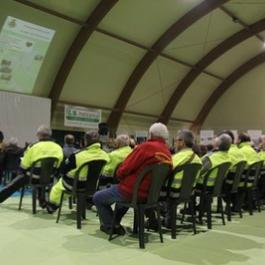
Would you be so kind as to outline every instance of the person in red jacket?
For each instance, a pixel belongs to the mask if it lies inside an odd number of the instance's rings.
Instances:
[[[166,126],[161,123],[154,123],[149,130],[150,139],[144,143],[137,146],[121,165],[118,170],[116,176],[120,182],[116,185],[112,185],[110,188],[99,191],[94,194],[93,200],[97,208],[101,223],[100,230],[108,234],[110,233],[113,216],[113,212],[111,205],[116,202],[127,202],[132,199],[133,189],[135,183],[138,175],[146,166],[152,165],[158,163],[167,163],[172,164],[171,154],[165,140],[168,138],[168,131]],[[125,231],[120,224],[121,219],[128,209],[123,207],[119,209],[115,223],[116,223],[114,233],[119,234],[125,234]],[[142,182],[139,189],[139,197],[144,200],[147,196],[150,185],[150,177],[147,176]]]

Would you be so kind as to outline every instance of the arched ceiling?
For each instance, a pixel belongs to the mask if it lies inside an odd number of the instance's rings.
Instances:
[[[52,98],[54,104],[64,102],[106,109],[110,115],[106,117],[112,129],[116,130],[123,113],[131,113],[160,120],[167,123],[170,119],[193,123],[205,107],[215,88],[224,86],[234,72],[247,62],[264,51],[263,41],[265,37],[265,0],[180,0],[176,1],[170,0],[86,0],[6,0],[1,4],[0,15],[0,22],[2,26],[7,15],[13,16],[56,31],[55,35],[36,81],[32,94]],[[252,79],[247,79],[250,87]],[[251,72],[258,71],[256,66]],[[237,86],[237,81],[231,87]]]

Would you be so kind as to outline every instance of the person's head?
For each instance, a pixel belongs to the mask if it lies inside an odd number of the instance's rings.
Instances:
[[[122,135],[118,135],[115,140],[116,146],[116,148],[124,147],[125,146],[129,146],[130,142],[130,140],[129,136],[125,134],[120,134]]]
[[[180,150],[184,148],[192,148],[194,144],[194,137],[191,131],[186,129],[183,129],[178,131],[175,141],[175,148],[178,150]]]
[[[50,138],[51,136],[51,132],[50,128],[44,125],[42,125],[38,128],[37,132],[37,136],[39,140],[45,140]]]
[[[18,139],[14,137],[11,137],[8,141],[7,145],[8,144],[10,146],[17,146],[18,144]]]
[[[75,141],[75,139],[73,135],[72,134],[69,134],[65,135],[64,139],[64,143],[70,146],[73,146]]]
[[[232,141],[231,137],[227,134],[220,134],[216,139],[217,146],[219,151],[228,151],[231,145]]]
[[[99,135],[97,131],[88,131],[87,133],[86,131],[84,138],[85,146],[89,146],[95,143],[98,143],[99,141]]]
[[[150,128],[149,129],[149,134],[151,139],[158,139],[167,140],[168,138],[168,134],[169,136],[168,130],[166,126],[166,125],[163,124],[159,122],[152,124]]]
[[[224,132],[223,130],[221,134],[226,134],[230,136],[232,141],[232,145],[235,141],[235,137],[232,131],[230,130],[224,130]]]
[[[262,135],[260,138],[260,148],[263,150],[265,150],[265,135]]]
[[[0,131],[0,143],[2,143],[4,139],[4,135],[2,131]]]
[[[129,141],[129,145],[133,150],[135,148],[136,144],[135,140],[133,139],[135,138],[130,138]]]
[[[239,144],[245,142],[250,142],[251,141],[250,137],[247,133],[243,132],[245,133],[240,133],[238,136],[238,142]]]

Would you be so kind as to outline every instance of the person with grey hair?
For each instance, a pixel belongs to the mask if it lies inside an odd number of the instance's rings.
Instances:
[[[62,176],[57,183],[53,186],[49,195],[49,201],[47,205],[47,209],[48,213],[53,213],[59,207],[61,195],[64,189],[65,190],[71,191],[74,183],[74,178],[75,174],[83,164],[92,161],[99,160],[103,160],[107,162],[110,160],[106,152],[102,150],[99,140],[99,136],[98,132],[94,131],[90,131],[85,133],[84,137],[85,143],[85,148],[79,151],[74,153],[67,159],[63,162],[61,168],[61,172]],[[80,172],[78,181],[77,185],[81,188],[86,185],[87,171],[88,170],[84,170]]]
[[[194,138],[193,134],[190,130],[184,129],[178,131],[174,142],[175,148],[177,152],[172,157],[173,165],[173,169],[179,166],[182,166],[186,164],[202,164],[201,159],[193,152]],[[181,189],[181,185],[183,177],[183,171],[179,171],[174,177],[169,188],[169,194],[167,194],[167,190],[162,189],[161,196],[164,197],[169,195],[166,199],[165,203],[163,204],[165,212],[165,218],[163,222],[163,225],[170,229],[171,224],[172,208],[174,205],[174,200],[178,198]],[[154,211],[149,211],[145,214],[149,217],[146,225],[150,229],[157,230],[158,224]]]
[[[133,192],[134,185],[139,174],[141,172],[148,166],[159,163],[163,163],[172,164],[171,155],[165,141],[168,137],[168,131],[166,126],[161,123],[155,123],[149,128],[150,139],[142,144],[137,145],[131,153],[126,158],[117,171],[116,176],[119,181],[118,185],[113,185],[109,188],[96,192],[93,198],[93,200],[97,208],[101,223],[100,230],[108,234],[110,233],[113,217],[113,212],[111,205],[117,202],[126,202],[131,201]],[[116,217],[114,233],[122,235],[125,231],[120,223],[123,216],[129,208],[122,207],[118,209]],[[139,189],[139,198],[145,200],[148,194],[151,181],[147,176],[142,182]]]
[[[30,178],[28,172],[34,163],[38,160],[44,158],[50,157],[57,158],[58,162],[57,167],[59,167],[62,160],[63,156],[62,148],[57,144],[51,140],[51,131],[47,126],[41,125],[37,131],[37,135],[38,141],[28,146],[27,150],[25,151],[20,164],[20,171],[18,176],[11,182],[0,191],[0,202],[4,201],[12,195],[13,193],[29,183]],[[46,203],[44,199],[39,196],[40,207],[46,207]],[[34,173],[35,177],[34,182],[38,183],[38,174]]]
[[[117,168],[125,159],[130,153],[132,150],[129,145],[130,141],[130,140],[129,136],[125,134],[121,134],[116,137],[115,142],[116,149],[108,154],[110,159],[108,163],[105,166],[99,180],[99,188],[100,190],[108,186],[114,182],[115,175],[114,177],[114,175]]]
[[[215,167],[219,165],[227,162],[231,163],[231,159],[228,153],[229,150],[231,145],[232,141],[231,137],[227,134],[223,133],[225,134],[221,134],[215,138],[216,146],[216,147],[213,152],[209,155],[205,155],[202,159],[203,166],[202,167],[201,174],[198,180],[196,188],[200,191],[201,190],[202,190],[204,175],[205,176],[206,172]],[[209,178],[207,185],[208,188],[212,188],[214,184],[217,172],[213,171]]]

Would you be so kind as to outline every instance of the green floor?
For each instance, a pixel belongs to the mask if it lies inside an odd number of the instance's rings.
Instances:
[[[26,264],[43,265],[56,264],[60,265],[87,264],[93,265],[102,264],[106,265],[117,264],[123,265],[158,264],[251,264],[265,264],[265,211],[251,216],[244,214],[243,220],[235,217],[232,222],[224,226],[216,218],[213,230],[209,232],[203,227],[199,227],[200,233],[194,237],[188,228],[179,230],[177,240],[171,240],[169,234],[164,235],[164,244],[160,243],[157,234],[149,234],[149,242],[144,250],[138,249],[138,240],[128,235],[108,242],[105,234],[98,230],[98,220],[94,212],[87,211],[87,219],[83,224],[82,230],[77,230],[73,219],[74,215],[65,207],[63,211],[62,220],[59,224],[55,224],[55,217],[40,211],[36,216],[32,216],[29,197],[25,199],[24,207],[21,212],[17,211],[18,200],[15,196],[0,206],[0,250],[1,264],[5,265]],[[133,215],[129,213],[125,219],[125,225],[129,225]]]

